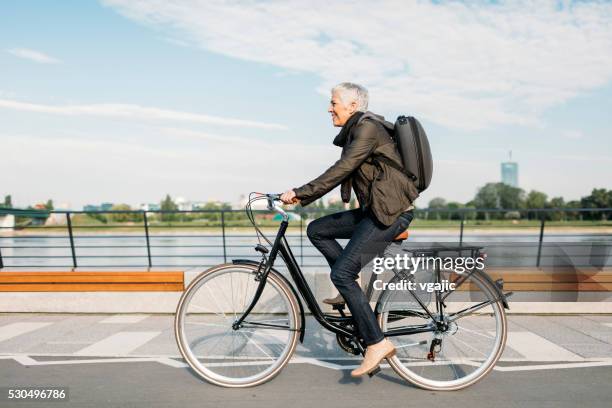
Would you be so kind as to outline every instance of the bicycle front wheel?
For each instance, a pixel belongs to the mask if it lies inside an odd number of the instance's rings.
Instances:
[[[175,333],[179,349],[186,361],[196,373],[206,380],[214,384],[227,387],[245,387],[258,385],[273,378],[288,362],[296,347],[301,326],[298,302],[291,288],[275,271],[270,271],[263,292],[256,305],[239,327],[234,324],[248,308],[259,284],[256,266],[246,265],[223,264],[209,269],[194,279],[180,299],[175,320]]]
[[[444,307],[440,308],[433,295],[411,291],[385,291],[378,306],[380,311],[378,318],[383,332],[395,329],[430,327],[430,331],[407,335],[389,336],[396,348],[396,355],[389,360],[390,365],[404,379],[424,389],[439,391],[462,389],[480,380],[490,372],[502,354],[507,336],[507,323],[503,304],[491,282],[478,271],[468,276],[456,290],[443,292]],[[441,271],[441,280],[456,281],[461,276],[453,271]],[[444,323],[440,328],[426,311],[424,306],[437,318],[442,314]],[[419,295],[420,303],[415,299]]]

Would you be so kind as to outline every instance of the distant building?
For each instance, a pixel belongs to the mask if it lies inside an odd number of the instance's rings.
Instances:
[[[518,163],[512,161],[512,154],[510,151],[510,161],[501,163],[501,179],[502,183],[509,185],[513,187],[518,187]]]
[[[179,211],[190,211],[194,208],[192,208],[192,203],[184,198],[182,197],[177,197],[174,201],[177,206]]]
[[[143,211],[160,211],[161,207],[160,208],[160,204],[156,203],[150,203],[146,204],[142,204],[140,205],[140,209]]]
[[[197,202],[192,202],[191,205],[191,209],[194,210],[203,209],[206,205],[207,203],[205,202],[199,201]]]
[[[90,204],[83,206],[83,211],[95,212],[96,211],[110,211],[114,205],[113,203],[103,203],[100,205],[94,205]]]

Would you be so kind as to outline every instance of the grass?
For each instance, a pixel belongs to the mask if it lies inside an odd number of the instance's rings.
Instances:
[[[144,226],[143,222],[104,223],[85,214],[75,214],[72,218],[72,224],[75,235],[85,232],[144,233]],[[219,221],[201,220],[194,221],[149,221],[149,234],[206,232],[213,234],[221,234],[221,225]],[[540,220],[465,220],[464,229],[507,229],[540,228]],[[546,221],[545,229],[558,228],[612,228],[612,221],[595,221],[591,220],[583,221],[575,220],[573,221]],[[433,220],[415,219],[410,226],[410,230],[421,229],[442,229],[446,228],[454,231],[460,228],[460,220]],[[226,220],[225,225],[226,233],[237,232],[248,232],[253,231],[251,224],[246,220]],[[42,226],[28,226],[20,230],[28,232],[43,231],[56,232],[67,232],[67,225]],[[261,220],[257,222],[259,227],[268,231],[276,229],[279,221]],[[293,232],[299,231],[300,223],[290,221],[289,230]],[[306,222],[301,226],[305,230]]]

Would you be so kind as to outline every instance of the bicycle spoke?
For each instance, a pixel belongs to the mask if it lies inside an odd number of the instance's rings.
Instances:
[[[209,287],[206,287],[207,290],[211,296],[214,300],[217,305],[219,306],[219,302],[218,301],[212,292]],[[221,313],[227,322],[228,319],[224,312],[223,313],[223,309],[221,306]],[[217,313],[215,314],[220,314],[218,313]]]
[[[296,346],[298,338],[296,300],[291,301],[287,294],[291,292],[290,288],[283,289],[284,282],[273,274],[269,275],[260,298],[248,315],[242,326],[235,330],[231,323],[244,314],[252,301],[253,291],[252,279],[254,275],[250,266],[223,266],[217,271],[205,273],[197,279],[181,299],[177,321],[181,322],[177,336],[180,350],[188,364],[203,378],[221,385],[248,385],[274,375],[287,362]],[[236,293],[239,297],[243,294],[243,299],[236,298]]]
[[[395,293],[382,298],[380,319],[383,332],[395,334],[388,338],[396,344],[397,355],[389,361],[400,376],[422,387],[433,390],[460,389],[478,380],[488,373],[501,354],[506,327],[504,311],[494,294],[495,290],[488,281],[472,273],[464,281],[464,287],[469,288],[469,292],[456,293],[457,298],[449,298],[449,293],[444,293],[446,303],[441,306],[436,298],[435,319],[422,314],[410,307],[400,310],[401,303],[390,307],[391,300],[396,299]],[[414,326],[431,324],[434,333],[398,334]],[[441,344],[435,347],[433,355],[428,354],[435,338],[441,339]],[[476,303],[463,301],[466,295],[470,299],[483,299]],[[443,325],[439,325],[440,316],[441,311]]]
[[[466,327],[462,326],[462,330],[476,335],[481,336],[490,340],[495,339],[495,336],[492,336],[477,332],[477,331],[469,329]]]
[[[242,332],[239,333],[248,339],[246,340],[250,342],[254,345],[264,354],[270,358],[272,360],[274,360],[275,359],[271,356],[249,337],[245,334]]]

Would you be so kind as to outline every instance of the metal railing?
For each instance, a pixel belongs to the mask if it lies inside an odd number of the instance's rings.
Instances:
[[[256,235],[240,233],[250,226],[242,210],[144,211],[55,211],[39,212],[32,210],[0,209],[0,217],[11,215],[17,217],[14,227],[0,227],[0,268],[72,268],[85,267],[108,268],[133,267],[180,267],[209,266],[235,258],[258,258],[257,252],[236,253],[235,249],[253,248]],[[585,208],[573,209],[463,209],[416,209],[412,228],[444,229],[447,233],[442,241],[462,244],[474,235],[468,237],[466,232],[478,228],[493,228],[486,223],[499,223],[494,228],[519,228],[526,223],[536,240],[527,242],[530,249],[520,256],[534,260],[528,265],[539,267],[551,255],[546,253],[548,238],[570,240],[576,236],[576,243],[596,244],[595,255],[590,254],[591,264],[594,256],[599,257],[598,265],[608,266],[612,237],[610,233],[581,232],[585,224],[593,228],[612,227],[610,208],[598,209]],[[302,266],[324,266],[324,261],[317,264],[305,262],[311,259],[324,260],[303,235],[308,219],[340,210],[302,210],[296,220],[290,221],[290,231],[287,236],[292,246],[299,249],[298,257]],[[576,224],[578,233],[555,234],[553,228],[547,236],[547,225],[562,226]],[[265,217],[268,211],[255,211],[263,225],[273,234],[278,223]],[[175,233],[188,230],[196,231],[216,230],[221,233]],[[87,254],[93,250],[107,250],[108,254]],[[138,260],[133,264],[116,263],[117,260]],[[185,241],[202,239],[205,243],[189,244]],[[494,242],[485,237],[486,246],[495,246]],[[507,247],[512,240],[502,240],[501,245]],[[193,253],[173,253],[183,248]],[[198,260],[197,264],[185,262],[188,258]],[[46,223],[37,225],[36,220],[45,219]],[[156,233],[164,230],[174,232],[170,234]],[[440,240],[435,234],[430,241]],[[106,244],[112,240],[116,240],[115,245]],[[124,233],[107,234],[114,230]],[[129,250],[142,251],[134,255]],[[50,225],[48,217],[56,220]],[[36,250],[30,255],[27,250]],[[39,231],[49,232],[42,235]]]

